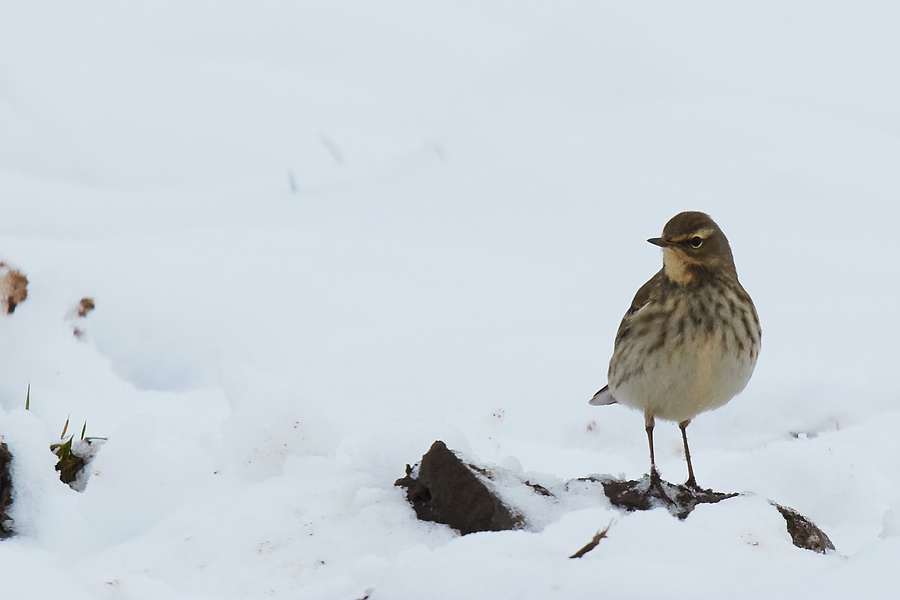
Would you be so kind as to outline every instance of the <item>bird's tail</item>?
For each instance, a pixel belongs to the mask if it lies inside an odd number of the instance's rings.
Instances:
[[[608,405],[617,403],[616,399],[613,397],[608,385],[601,389],[593,396],[589,402],[592,405]]]

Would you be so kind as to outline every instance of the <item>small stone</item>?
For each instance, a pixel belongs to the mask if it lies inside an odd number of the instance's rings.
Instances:
[[[781,513],[787,524],[787,529],[795,546],[823,554],[830,550],[834,551],[835,547],[826,534],[810,520],[791,508],[769,501]]]

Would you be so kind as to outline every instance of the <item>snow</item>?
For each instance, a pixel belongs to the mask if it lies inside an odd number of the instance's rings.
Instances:
[[[4,598],[380,598],[807,597],[890,597],[900,552],[897,340],[900,335],[900,284],[894,275],[900,190],[899,9],[891,4],[839,2],[642,3],[452,2],[215,3],[200,0],[129,3],[6,2],[0,15],[0,256],[29,276],[29,298],[0,322],[0,432],[14,455],[16,537],[0,542],[0,586]],[[726,407],[697,418],[689,430],[697,478],[705,487],[751,494],[698,510],[682,523],[663,510],[624,515],[591,498],[537,514],[529,530],[459,536],[439,525],[418,522],[394,481],[438,439],[474,459],[552,482],[599,472],[638,478],[648,465],[641,415],[619,406],[591,407],[586,402],[603,385],[615,330],[635,290],[660,267],[659,251],[643,242],[680,210],[706,210],[731,240],[741,281],[756,301],[764,332],[760,363],[746,390]],[[83,494],[59,482],[50,449],[66,419],[104,439]],[[793,547],[769,498],[812,518],[830,537],[838,552],[823,556]],[[678,429],[665,422],[656,429],[659,469],[674,482],[685,476]],[[612,521],[608,537],[582,559],[567,559]],[[80,320],[71,311],[85,295],[96,299],[96,310]]]

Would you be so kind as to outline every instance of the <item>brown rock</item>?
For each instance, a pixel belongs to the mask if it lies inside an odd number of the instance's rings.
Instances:
[[[476,472],[462,461],[440,441],[436,441],[422,459],[416,470],[407,465],[407,475],[394,483],[406,489],[408,499],[420,520],[443,523],[457,530],[463,535],[480,531],[497,531],[514,529],[521,524],[521,519],[513,514],[501,501],[480,479]]]
[[[769,501],[786,520],[788,533],[791,535],[792,541],[795,546],[823,554],[830,550],[834,551],[835,547],[826,534],[810,520],[791,508]]]

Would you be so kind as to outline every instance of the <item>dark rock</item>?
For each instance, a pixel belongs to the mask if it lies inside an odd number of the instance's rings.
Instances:
[[[830,550],[835,551],[835,547],[827,535],[810,520],[791,508],[769,501],[779,511],[786,521],[788,533],[791,535],[792,541],[795,546],[823,554]]]
[[[0,539],[9,537],[13,535],[12,525],[12,521],[7,512],[12,502],[12,481],[10,471],[12,457],[5,442],[0,442]]]
[[[463,462],[441,441],[435,441],[415,470],[408,466],[406,476],[396,481],[395,485],[406,488],[408,499],[420,520],[443,523],[457,530],[463,535],[480,531],[495,531],[510,530],[520,526],[521,522],[479,478],[475,471]]]

